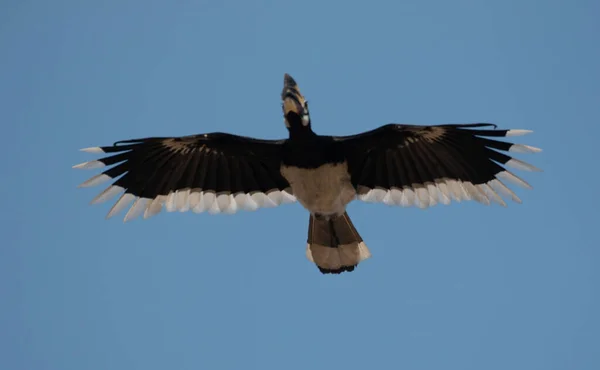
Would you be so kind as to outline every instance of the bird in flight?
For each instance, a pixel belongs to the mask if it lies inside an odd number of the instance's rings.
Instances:
[[[156,215],[164,208],[168,211],[226,213],[276,206],[297,201],[310,213],[309,220],[306,256],[325,275],[351,271],[371,254],[346,212],[347,205],[354,200],[424,208],[453,201],[474,200],[487,205],[493,202],[505,206],[504,198],[521,203],[516,194],[506,186],[505,181],[529,188],[529,184],[503,166],[532,171],[540,169],[501,152],[533,153],[540,152],[539,148],[492,139],[522,135],[532,132],[528,130],[501,130],[489,123],[452,124],[425,126],[402,124],[388,124],[372,130],[351,136],[322,136],[313,131],[308,104],[294,79],[286,73],[281,97],[284,121],[289,134],[287,139],[265,140],[218,132],[178,137],[153,137],[120,141],[108,146],[86,148],[81,151],[108,156],[72,166],[79,169],[94,169],[108,166],[112,167],[82,183],[80,187],[94,186],[106,181],[114,181],[91,202],[100,203],[121,194],[107,215],[107,219],[131,205],[125,216],[125,222],[141,215],[146,218]]]

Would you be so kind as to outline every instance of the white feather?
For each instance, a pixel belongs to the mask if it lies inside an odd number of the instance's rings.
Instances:
[[[510,152],[525,153],[537,153],[542,151],[542,149],[540,148],[535,147],[526,145],[518,144],[513,144],[509,149]]]
[[[175,209],[181,212],[185,212],[189,210],[190,206],[189,201],[190,189],[187,189],[183,190],[177,190],[175,196]]]
[[[87,148],[83,148],[79,150],[83,152],[94,153],[104,153],[104,151],[99,147],[89,147]]]
[[[460,191],[462,200],[472,200],[473,198],[469,191],[467,189],[464,182],[463,182],[459,180],[457,181]]]
[[[495,190],[510,198],[515,202],[518,203],[522,203],[521,199],[511,190],[501,181],[497,179],[495,179],[488,182],[488,184]]]
[[[213,204],[214,204],[216,200],[216,196],[214,192],[209,191],[207,192],[203,192],[202,201],[202,210],[205,211],[209,211],[213,208]]]
[[[506,180],[523,187],[528,189],[532,188],[530,184],[529,184],[524,180],[507,170],[506,170],[496,174],[496,178]]]
[[[130,220],[134,219],[142,214],[145,210],[149,199],[147,198],[136,198],[136,199],[124,218],[124,222],[130,221]]]
[[[393,190],[388,190],[385,194],[385,195],[382,201],[384,204],[392,206],[396,204],[395,203],[393,196],[393,191],[396,189],[391,189]]]
[[[407,207],[415,205],[416,203],[417,198],[415,193],[414,190],[408,187],[405,187],[402,191],[402,206]]]
[[[96,160],[92,161],[90,161],[81,163],[73,166],[72,168],[75,169],[95,169],[105,167],[105,165],[103,162]]]
[[[463,200],[463,193],[464,193],[458,181],[450,179],[449,178],[446,182],[452,198],[456,201],[459,202]]]
[[[106,217],[107,219],[112,217],[121,211],[131,203],[131,202],[135,197],[133,194],[129,193],[124,193],[113,206],[109,212]]]
[[[462,182],[463,185],[471,197],[473,199],[485,205],[490,205],[490,201],[484,193],[477,187],[470,182]]]
[[[235,200],[234,196],[230,194],[228,194],[229,202],[229,206],[225,209],[222,211],[227,214],[232,214],[236,213],[239,209],[240,208]]]
[[[445,181],[439,181],[438,183],[437,181],[437,186],[439,193],[440,202],[445,205],[447,205],[451,203],[450,193],[447,185]]]
[[[143,217],[146,219],[151,217],[161,212],[164,203],[167,197],[163,195],[159,196],[158,196],[148,203]]]
[[[222,199],[222,195],[216,195],[211,207],[207,210],[210,214],[214,214],[221,213],[220,204],[219,205],[219,200],[220,196]]]
[[[200,191],[191,191],[188,199],[189,207],[189,208],[193,210],[197,205],[201,202],[202,196]]]
[[[390,204],[401,206],[402,206],[402,190],[401,190],[397,188],[393,188],[389,191],[390,197]]]
[[[276,190],[268,193],[267,195],[272,202],[277,205],[280,205],[282,201],[282,195],[280,191]]]
[[[426,186],[429,193],[430,198],[429,201],[429,206],[431,207],[437,205],[439,197],[439,191],[436,185],[431,183],[427,183]]]
[[[105,174],[98,174],[89,179],[78,186],[79,187],[92,187],[112,179],[111,177]]]
[[[191,210],[195,213],[201,213],[206,211],[208,207],[206,206],[205,201],[205,193],[201,192],[196,193],[198,194],[199,199],[195,206]]]
[[[512,130],[508,130],[505,136],[507,137],[514,136],[520,136],[528,134],[533,132],[532,130],[516,129],[510,129]]]
[[[121,186],[112,185],[107,188],[101,193],[96,196],[91,202],[91,204],[96,204],[104,202],[112,198],[125,190]]]
[[[290,193],[284,190],[283,192],[282,190],[282,204],[286,204],[295,202],[296,201],[296,197]]]
[[[251,197],[259,207],[270,208],[278,206],[265,194],[260,192],[258,192],[253,194],[252,193]]]
[[[220,194],[216,197],[216,201],[213,204],[213,206],[209,212],[210,213],[225,213],[229,209],[231,202],[230,194]]]
[[[386,191],[382,189],[378,188],[374,188],[376,189],[370,189],[368,193],[362,196],[362,200],[366,201],[364,202],[378,203],[382,202],[386,195]]]
[[[515,168],[521,170],[526,171],[530,171],[541,172],[541,169],[522,161],[514,158],[513,158],[506,162],[507,166]]]
[[[254,211],[261,207],[259,205],[258,203],[257,203],[251,195],[252,194],[244,194],[245,199],[244,200],[243,206],[245,210],[252,211]]]
[[[485,183],[487,184],[478,185],[483,188],[485,192],[492,201],[505,207],[507,206],[505,202],[489,184],[490,183]]]
[[[166,199],[165,202],[165,208],[167,212],[174,212],[176,209],[176,191],[173,191],[168,194]]]
[[[422,187],[421,185],[417,185],[415,188],[415,192],[417,195],[418,202],[417,205],[420,208],[424,209],[428,207],[429,205],[430,198],[429,193],[426,188]]]

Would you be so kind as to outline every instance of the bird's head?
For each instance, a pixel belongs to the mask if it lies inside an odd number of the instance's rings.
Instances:
[[[281,97],[282,97],[282,107],[286,126],[290,132],[312,132],[310,125],[310,118],[307,101],[300,92],[297,84],[293,78],[287,73],[284,76],[284,85]]]

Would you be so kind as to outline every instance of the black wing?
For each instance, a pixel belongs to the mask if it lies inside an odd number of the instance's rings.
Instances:
[[[295,201],[288,183],[280,174],[282,140],[277,141],[263,140],[221,133],[212,133],[180,137],[161,137],[137,139],[117,142],[113,146],[86,148],[81,151],[96,153],[111,153],[107,157],[79,164],[73,167],[82,169],[115,166],[79,185],[83,187],[92,186],[108,180],[117,180],[94,199],[92,203],[102,202],[124,192],[106,217],[111,217],[134,201],[133,205],[125,217],[125,222],[143,213],[145,218],[158,214],[164,205],[168,211],[220,212],[233,213],[240,209],[254,210],[260,207],[272,207],[284,203]]]
[[[530,189],[529,184],[504,168],[503,164],[523,170],[540,171],[533,166],[500,152],[505,151],[527,153],[538,153],[541,149],[525,145],[508,143],[484,137],[502,137],[523,135],[532,132],[527,130],[496,130],[494,124],[472,124],[424,126],[390,124],[362,134],[336,138],[342,145],[347,153],[351,180],[358,191],[358,198],[364,201],[406,206],[414,205],[423,208],[439,203],[448,204],[453,199],[457,201],[473,199],[488,205],[490,200],[505,206],[504,202],[498,192],[520,203],[520,199],[501,180],[506,180]],[[495,129],[485,129],[491,126]]]

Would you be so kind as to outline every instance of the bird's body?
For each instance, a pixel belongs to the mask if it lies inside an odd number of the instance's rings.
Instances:
[[[340,163],[323,164],[315,168],[301,168],[290,166],[282,165],[281,172],[283,176],[290,184],[293,194],[302,205],[312,214],[326,217],[342,215],[345,211],[347,204],[356,198],[356,192],[350,181],[347,165],[344,161]]]
[[[371,255],[346,212],[347,205],[355,199],[392,205],[426,208],[438,204],[472,199],[485,204],[495,203],[506,205],[500,194],[517,202],[521,200],[502,182],[506,180],[525,187],[531,186],[503,167],[505,165],[524,170],[538,170],[533,166],[509,156],[500,151],[532,153],[539,152],[538,148],[485,138],[523,135],[531,131],[485,129],[493,125],[484,123],[428,126],[389,124],[367,132],[350,136],[322,136],[313,132],[307,103],[294,80],[286,73],[282,95],[282,107],[289,138],[280,140],[263,140],[222,133],[214,133],[177,137],[147,138],[117,142],[113,146],[86,148],[87,152],[112,154],[107,157],[73,166],[79,168],[113,167],[85,182],[80,186],[92,186],[107,180],[117,180],[91,202],[98,203],[124,192],[107,216],[112,216],[134,201],[124,220],[130,220],[143,213],[145,218],[157,214],[164,208],[168,211],[186,211],[218,213],[234,213],[242,209],[251,210],[297,201],[310,212],[306,255],[324,273],[337,273],[354,270],[358,263]]]
[[[345,156],[339,145],[329,136],[319,136],[315,135],[307,138],[296,140],[288,140],[283,144],[282,155],[281,174],[289,183],[293,193],[300,203],[311,213],[327,216],[344,214],[347,204],[355,198],[356,192],[351,183]]]

